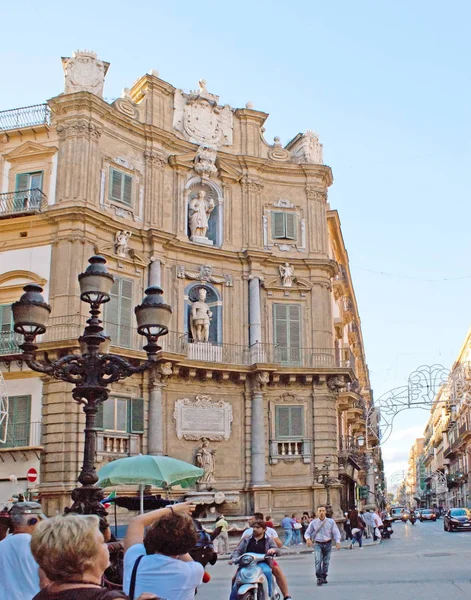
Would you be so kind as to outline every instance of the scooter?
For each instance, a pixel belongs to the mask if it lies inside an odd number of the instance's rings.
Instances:
[[[395,532],[392,528],[392,521],[388,519],[384,518],[386,519],[383,519],[383,527],[381,531],[381,535],[382,539],[390,539],[391,535]]]
[[[254,553],[245,553],[235,560],[234,563],[239,565],[235,580],[237,587],[237,591],[239,600],[281,600],[282,596],[274,577],[272,579],[272,595],[270,596],[268,590],[268,582],[262,569],[257,563],[265,561],[269,564],[273,557]]]
[[[413,526],[414,525],[416,521],[416,517],[415,513],[411,513],[409,517],[410,522]]]

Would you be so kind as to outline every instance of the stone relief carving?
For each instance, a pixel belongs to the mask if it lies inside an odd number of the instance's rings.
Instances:
[[[210,213],[214,210],[215,204],[213,198],[206,198],[206,192],[200,189],[193,198],[190,197],[188,201],[189,211],[189,226],[191,234],[191,241],[203,243],[210,245],[214,243],[206,237],[209,224]]]
[[[294,248],[295,250],[295,245],[279,244],[275,244],[277,243],[273,244],[282,252],[288,252],[293,250]]]
[[[323,164],[323,148],[316,133],[311,130],[307,130],[305,134],[301,135],[294,143],[291,147],[291,153],[293,158],[300,163],[319,164]]]
[[[195,456],[195,461],[197,466],[203,469],[204,473],[197,481],[197,485],[199,489],[212,489],[213,485],[215,482],[215,455],[217,450],[209,448],[209,442],[208,438],[204,437],[201,444],[197,450]]]
[[[135,169],[133,165],[124,157],[118,157],[120,156],[113,158],[112,161],[113,162],[128,169],[129,170],[134,171]]]
[[[212,400],[211,396],[207,395],[197,395],[194,400],[186,398],[177,400],[175,404],[174,417],[176,421],[176,428],[177,438],[193,441],[199,440],[203,438],[213,441],[224,441],[230,438],[233,415],[231,404],[222,400]]]
[[[206,146],[199,146],[195,159],[195,171],[203,178],[218,174],[218,170],[215,164],[217,154],[217,150]]]
[[[279,199],[277,202],[273,203],[274,208],[275,207],[282,208],[295,208],[295,205],[290,202],[289,200],[283,199]]]
[[[101,128],[85,119],[79,119],[77,120],[71,121],[64,123],[59,123],[56,128],[60,140],[64,140],[68,137],[83,135],[97,142],[100,139],[102,132]]]
[[[98,96],[103,97],[104,80],[110,63],[99,60],[96,53],[89,51],[82,51],[78,50],[70,57],[63,57],[62,60],[65,78],[65,82],[64,93],[66,94],[84,91],[90,92]]]
[[[271,160],[283,162],[288,160],[290,155],[288,151],[284,149],[278,136],[274,137],[274,143],[272,147],[268,150],[268,155]]]
[[[324,192],[316,188],[312,187],[308,186],[310,187],[306,187],[306,195],[308,199],[311,199],[316,200],[322,202],[326,202],[327,198],[327,194]]]
[[[209,342],[209,331],[212,315],[212,313],[208,305],[205,301],[206,300],[207,292],[205,288],[201,287],[198,291],[198,300],[194,301],[191,306],[190,322],[192,337],[195,342]]]
[[[233,276],[229,274],[225,274],[221,277],[212,275],[212,268],[208,265],[201,265],[198,272],[186,270],[185,266],[181,265],[177,265],[177,278],[183,279],[203,281],[218,284],[223,284],[227,287],[233,287]]]
[[[144,158],[148,164],[156,167],[161,168],[165,167],[168,163],[168,159],[165,155],[161,153],[156,151],[146,150],[144,153]]]
[[[115,252],[117,256],[126,257],[128,252],[128,243],[130,238],[132,234],[131,231],[122,230],[117,232],[115,236]]]
[[[279,268],[280,275],[282,282],[283,287],[292,287],[294,276],[294,269],[287,261],[284,265],[280,265]]]
[[[327,378],[327,386],[330,390],[334,391],[338,391],[346,386],[345,379],[343,376],[332,376]]]
[[[219,97],[208,92],[206,85],[206,81],[202,79],[199,83],[199,89],[186,94],[180,90],[175,90],[174,101],[174,128],[182,134],[190,142],[214,148],[232,144],[233,120],[232,109],[227,105],[223,107],[218,105]]]

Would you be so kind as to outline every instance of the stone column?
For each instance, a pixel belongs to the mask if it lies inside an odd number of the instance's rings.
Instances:
[[[260,277],[252,277],[249,281],[249,345],[252,346],[257,343],[262,342],[261,307],[260,288]]]
[[[147,439],[148,445],[148,454],[153,455],[164,455],[164,437],[163,424],[164,420],[163,411],[163,398],[162,391],[165,386],[165,381],[172,373],[172,363],[168,362],[159,364],[159,365],[150,382],[150,388],[148,412],[148,435]]]
[[[251,456],[252,486],[266,485],[265,454],[266,441],[265,428],[264,393],[263,388],[268,381],[268,373],[260,372],[255,375],[252,387],[252,404],[251,427]]]
[[[366,478],[366,483],[369,487],[370,492],[375,493],[375,483],[374,462],[372,465],[370,461],[372,457],[372,453],[365,453],[365,457],[368,465],[368,468]],[[374,495],[370,494],[368,499],[367,504],[376,502],[376,499]]]
[[[148,278],[148,286],[156,286],[161,287],[161,260],[153,258],[149,265]]]

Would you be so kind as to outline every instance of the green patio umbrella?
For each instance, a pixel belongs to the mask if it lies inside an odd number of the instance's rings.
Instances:
[[[167,490],[172,487],[178,485],[184,488],[192,486],[204,473],[203,469],[174,458],[165,456],[143,455],[139,455],[115,460],[109,463],[98,472],[98,485],[102,487],[108,487],[120,485],[131,485],[135,484],[140,486],[141,500],[141,514],[143,511],[143,493],[145,485],[153,485]]]

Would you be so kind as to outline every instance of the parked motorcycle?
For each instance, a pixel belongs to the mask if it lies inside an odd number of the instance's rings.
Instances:
[[[282,596],[274,577],[272,579],[272,595],[270,596],[268,590],[268,582],[262,568],[257,564],[264,561],[270,565],[273,558],[272,556],[266,556],[262,554],[249,553],[245,553],[233,562],[239,566],[235,580],[239,600],[281,600]]]

